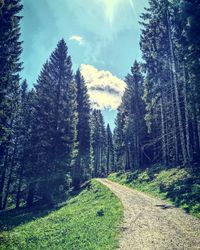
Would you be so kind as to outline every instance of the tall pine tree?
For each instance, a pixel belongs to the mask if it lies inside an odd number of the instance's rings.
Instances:
[[[93,176],[94,177],[99,177],[106,176],[107,172],[106,165],[106,133],[103,116],[100,110],[93,110],[91,117],[91,148],[90,152],[91,156],[91,163],[90,165],[92,170]]]
[[[108,174],[115,171],[114,160],[114,152],[113,137],[109,124],[108,124],[106,128],[106,170],[107,174]]]
[[[8,168],[9,152],[13,146],[12,143],[12,138],[13,122],[15,118],[16,113],[18,104],[19,80],[20,80],[19,73],[21,69],[20,56],[22,51],[21,44],[19,40],[20,36],[20,30],[19,26],[21,17],[18,13],[22,10],[22,6],[19,0],[5,0],[1,1],[0,8],[0,79],[1,83],[0,90],[0,206],[2,206],[3,189],[4,187],[6,176],[6,172]]]
[[[80,186],[81,182],[86,180],[91,177],[90,160],[90,108],[89,97],[87,92],[87,88],[83,78],[80,72],[80,70],[78,70],[76,74],[75,79],[77,87],[77,108],[78,116],[77,131],[78,151],[77,158],[75,162],[74,166],[72,166],[72,173],[73,185],[76,189]]]
[[[73,78],[71,58],[68,54],[67,44],[62,39],[48,61],[44,66],[39,78],[38,83],[35,87],[36,89],[34,123],[34,133],[33,140],[35,141],[34,148],[36,163],[35,161],[36,167],[37,193],[44,199],[46,203],[51,203],[57,200],[64,198],[68,187],[68,176],[71,170],[71,165],[77,154],[77,117],[76,88],[76,84]]]

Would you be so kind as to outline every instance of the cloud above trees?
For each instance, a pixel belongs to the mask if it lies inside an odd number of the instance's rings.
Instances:
[[[79,43],[79,45],[82,45],[84,42],[84,40],[82,36],[76,35],[74,35],[70,37],[69,40],[75,41]]]
[[[102,109],[100,110],[107,109],[116,110],[121,103],[121,99],[123,95],[126,85],[126,83],[122,80],[115,76],[109,71],[99,70],[93,66],[92,65],[88,65],[82,64],[80,68],[81,73],[85,80],[90,98],[91,103],[93,108]]]

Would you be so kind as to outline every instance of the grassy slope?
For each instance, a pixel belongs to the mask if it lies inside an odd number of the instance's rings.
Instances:
[[[165,169],[160,166],[153,166],[145,170],[137,170],[132,173],[129,172],[125,173],[114,173],[109,176],[110,180],[117,182],[147,193],[158,197],[162,199],[167,200],[171,202],[175,205],[184,209],[188,212],[200,218],[200,175],[197,171],[192,173],[190,169],[178,168],[180,167],[175,168]]]
[[[83,191],[77,196],[71,199],[68,204],[58,210],[52,211],[42,217],[29,221],[30,218],[23,224],[7,231],[3,231],[0,235],[0,249],[4,249],[8,250],[13,249],[38,249],[49,249],[86,250],[105,250],[116,249],[118,242],[118,227],[122,217],[123,212],[121,203],[115,195],[111,193],[111,191],[96,181],[92,181],[92,185]],[[15,218],[13,218],[14,222],[13,224],[17,224]],[[33,214],[28,216],[33,218]],[[39,217],[37,213],[35,217]],[[24,218],[21,215],[21,220]]]

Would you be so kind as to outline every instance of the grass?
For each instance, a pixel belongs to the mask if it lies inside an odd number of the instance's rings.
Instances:
[[[94,180],[93,180],[89,186],[79,194],[68,202],[68,204],[54,211],[30,211],[19,214],[21,215],[8,216],[2,220],[1,225],[2,232],[0,234],[0,250],[24,249],[29,250],[41,249],[56,250],[62,249],[73,250],[107,250],[116,249],[118,245],[118,241],[119,225],[123,215],[123,211],[121,203],[115,195],[106,187]],[[22,224],[20,225],[20,220]]]
[[[170,202],[176,206],[182,208],[187,212],[199,218],[200,218],[200,177],[199,170],[195,171],[188,168],[184,168],[178,167],[167,169],[161,166],[157,165],[158,166],[153,166],[144,170],[136,170],[133,172],[126,172],[114,173],[109,176],[108,179],[138,190],[160,198],[166,200]]]

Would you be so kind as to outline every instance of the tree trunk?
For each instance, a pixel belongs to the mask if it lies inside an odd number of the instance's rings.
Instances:
[[[5,196],[3,200],[3,204],[2,208],[5,209],[6,208],[8,196],[10,192],[10,187],[12,179],[13,169],[14,168],[12,163],[14,162],[11,162],[12,165],[11,165],[9,174],[7,183],[6,188]]]
[[[23,178],[24,164],[25,163],[22,163],[19,174],[19,180],[17,189],[16,202],[16,208],[19,208],[20,203],[20,199],[21,187]]]
[[[6,177],[6,173],[8,161],[8,150],[7,148],[4,162],[2,169],[2,172],[0,184],[0,209],[3,209],[3,194],[4,188]]]
[[[6,177],[5,179],[6,175],[6,169],[3,169],[3,172],[1,177],[0,188],[0,209],[3,209],[3,203],[2,205],[3,201],[3,193],[5,181]]]
[[[107,148],[107,157],[106,162],[107,174],[111,173],[110,172],[110,147],[109,149],[110,145],[108,143]]]
[[[165,134],[165,128],[164,111],[163,102],[162,98],[164,97],[161,97],[160,104],[161,120],[161,129],[162,145],[162,161],[165,166],[167,165],[166,147]]]
[[[14,145],[14,149],[11,155],[11,159],[10,163],[8,160],[8,162],[10,166],[10,170],[8,178],[7,184],[5,188],[6,192],[5,190],[5,196],[3,200],[3,209],[5,209],[7,204],[7,199],[10,191],[10,187],[12,179],[12,175],[13,173],[14,167],[16,156],[18,141],[18,137],[17,137]]]
[[[186,79],[185,66],[183,62],[183,87],[184,103],[184,108],[185,116],[185,120],[186,128],[185,126],[186,136],[186,146],[189,163],[191,160],[190,147],[190,143],[189,126],[189,121],[188,104],[187,100]]]
[[[36,184],[33,183],[29,184],[28,191],[28,193],[26,205],[27,207],[31,207],[33,205],[34,199],[35,189],[35,185]]]
[[[171,89],[171,103],[172,103],[171,107],[172,113],[171,111],[172,119],[172,125],[173,133],[172,131],[173,137],[173,141],[174,147],[175,159],[174,157],[175,163],[178,163],[179,159],[178,152],[178,141],[177,136],[176,119],[176,106],[174,90],[173,77],[172,72],[170,69],[170,73]],[[171,67],[170,63],[169,65],[169,69]]]
[[[178,81],[177,82],[176,67],[175,58],[173,45],[172,40],[170,27],[171,27],[169,15],[169,13],[167,13],[168,29],[168,34],[170,49],[170,50],[171,70],[175,93],[175,98],[177,111],[178,123],[179,130],[180,134],[180,138],[181,148],[183,159],[183,163],[185,166],[188,161],[188,158],[186,149],[185,136],[184,137],[183,123],[181,113],[180,103],[179,98]]]
[[[196,109],[196,105],[193,110],[193,120],[192,124],[193,130],[193,146],[194,160],[198,162],[200,161],[199,158],[200,160],[200,145],[199,140],[198,125],[198,121]]]

